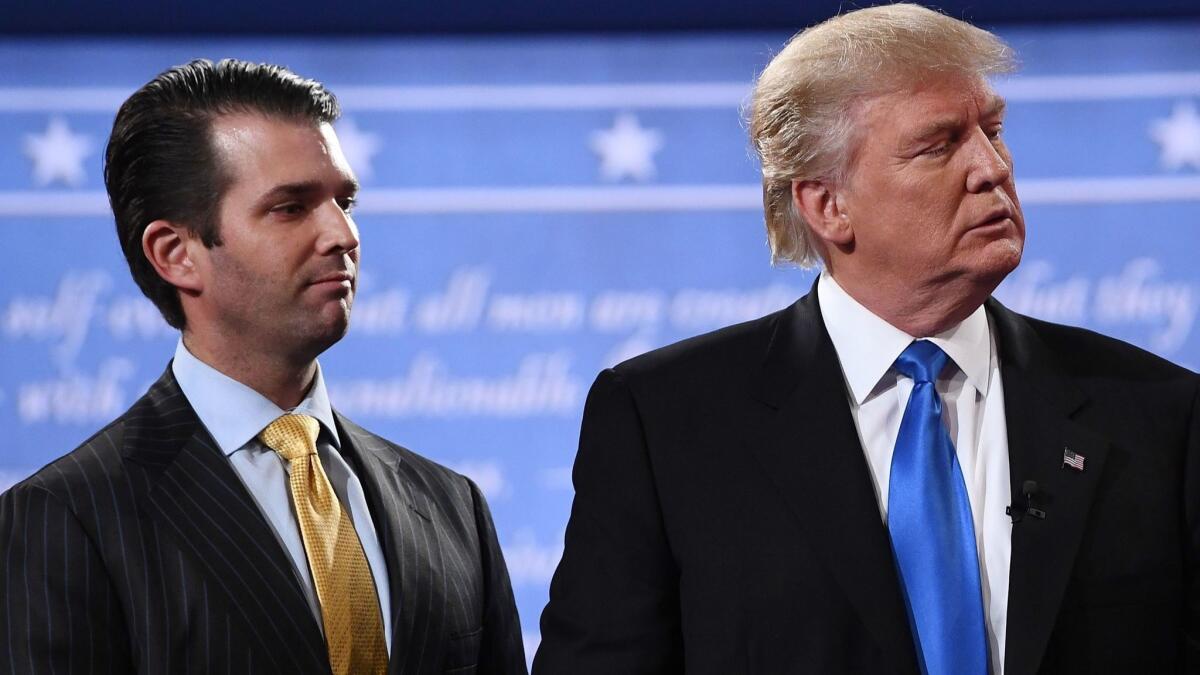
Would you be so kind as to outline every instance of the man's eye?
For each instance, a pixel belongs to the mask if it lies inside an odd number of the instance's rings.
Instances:
[[[348,214],[352,213],[357,203],[357,198],[343,198],[338,200],[338,204],[343,211]]]
[[[1001,137],[1003,128],[1004,127],[998,126],[994,128],[987,131],[987,135],[990,140],[995,140]]]
[[[298,215],[304,212],[305,208],[303,204],[296,202],[282,204],[271,209],[271,211],[278,214],[291,216]]]
[[[947,142],[944,142],[923,151],[922,154],[926,156],[939,156],[944,154],[949,151],[951,144]]]

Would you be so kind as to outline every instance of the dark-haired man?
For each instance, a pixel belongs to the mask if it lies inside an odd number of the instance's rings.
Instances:
[[[360,240],[351,213],[358,187],[331,125],[340,114],[335,98],[319,84],[278,67],[228,60],[194,62],[165,71],[130,97],[118,112],[106,154],[105,177],[124,253],[136,282],[182,336],[173,360],[159,381],[127,412],[75,450],[0,496],[0,671],[16,673],[332,673],[336,675],[463,672],[522,674],[525,664],[513,596],[486,503],[471,481],[366,431],[332,410],[317,357],[346,333],[356,287]]]

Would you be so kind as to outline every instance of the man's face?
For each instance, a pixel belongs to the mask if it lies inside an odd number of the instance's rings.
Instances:
[[[989,293],[1019,263],[1024,243],[1024,221],[1013,181],[1011,156],[1001,136],[1004,103],[984,81],[959,76],[868,99],[861,105],[855,155],[842,194],[844,210],[854,233],[849,262],[876,283],[889,285],[889,292],[920,294],[946,290]]]
[[[220,163],[231,181],[219,205],[220,246],[197,251],[197,271],[205,281],[202,292],[196,297],[200,316],[227,346],[250,353],[267,349],[286,357],[310,360],[340,339],[347,329],[356,286],[359,255],[358,231],[350,214],[358,187],[331,125],[275,119],[257,114],[232,114],[219,117],[213,124],[211,137]]]

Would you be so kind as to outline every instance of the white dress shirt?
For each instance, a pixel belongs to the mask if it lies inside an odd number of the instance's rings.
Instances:
[[[972,510],[992,671],[997,675],[1003,672],[1012,524],[1005,510],[1011,501],[1007,433],[998,356],[986,311],[981,307],[960,324],[935,336],[920,336],[938,345],[949,357],[950,363],[935,384],[943,403],[943,416],[957,453]],[[913,382],[892,367],[897,357],[916,338],[887,323],[857,302],[826,272],[819,278],[817,291],[823,320],[837,353],[844,374],[850,408],[869,465],[882,517],[886,521],[892,455]]]
[[[312,386],[303,401],[293,409],[285,411],[249,387],[221,373],[192,355],[180,339],[171,368],[181,389],[199,418],[222,450],[254,499],[292,561],[295,572],[319,626],[323,629],[320,608],[297,520],[291,503],[288,463],[257,439],[258,433],[278,417],[288,412],[309,415],[319,420],[320,429],[317,445],[318,456],[333,488],[356,530],[375,582],[387,646],[390,655],[392,637],[389,586],[386,564],[360,481],[339,453],[340,442],[319,363]]]

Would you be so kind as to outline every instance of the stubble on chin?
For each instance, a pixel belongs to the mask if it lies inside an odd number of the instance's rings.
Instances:
[[[302,360],[314,359],[341,340],[349,330],[352,298],[341,298],[336,304],[332,303],[312,310],[310,314],[298,316],[289,327],[281,326],[277,338],[281,344],[291,344],[294,355]]]
[[[328,315],[314,325],[320,338],[330,342],[325,347],[331,346],[345,336],[349,329],[351,313],[351,303],[347,300],[342,300],[335,309],[330,308]]]

